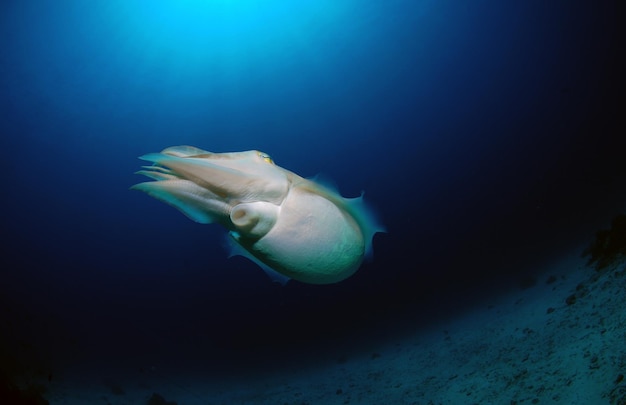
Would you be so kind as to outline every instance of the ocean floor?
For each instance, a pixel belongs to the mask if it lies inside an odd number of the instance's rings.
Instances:
[[[598,272],[591,268],[576,254],[548,266],[522,288],[487,297],[461,314],[424,327],[416,324],[414,330],[350,352],[344,356],[335,352],[320,356],[315,363],[292,364],[263,373],[257,370],[220,377],[205,375],[199,370],[155,368],[138,371],[103,370],[69,370],[51,385],[45,396],[53,405],[106,404],[114,405],[151,404],[273,404],[303,405],[326,404],[626,404],[626,310],[626,266],[622,265]]]

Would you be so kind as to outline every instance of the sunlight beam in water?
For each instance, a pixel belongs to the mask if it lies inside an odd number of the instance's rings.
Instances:
[[[186,82],[206,83],[210,79],[212,83],[225,83],[231,91],[257,77],[257,82],[264,82],[263,78],[279,76],[294,63],[309,67],[323,65],[325,52],[339,40],[344,39],[352,32],[351,28],[359,10],[354,1],[308,0],[291,1],[287,0],[170,0],[153,1],[118,2],[108,6],[108,12],[113,15],[118,27],[113,27],[119,36],[113,40],[132,58],[153,69],[145,73],[152,76],[165,74],[169,77],[179,77]]]

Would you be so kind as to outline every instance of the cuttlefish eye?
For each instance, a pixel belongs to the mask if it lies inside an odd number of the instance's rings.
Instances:
[[[273,164],[274,164],[274,162],[268,154],[261,152],[257,152],[260,157],[266,162]]]

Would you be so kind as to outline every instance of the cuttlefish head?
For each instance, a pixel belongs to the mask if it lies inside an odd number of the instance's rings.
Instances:
[[[252,237],[259,237],[268,231],[276,220],[277,210],[288,192],[289,184],[286,172],[275,164],[267,154],[255,150],[242,152],[222,153],[214,153],[189,146],[178,146],[165,149],[161,152],[144,155],[140,159],[154,163],[137,172],[158,181],[140,183],[130,188],[142,191],[178,209],[194,221],[205,224],[216,222],[231,230]]]
[[[374,234],[384,230],[360,198],[346,199],[333,189],[303,178],[274,164],[267,154],[257,151],[214,153],[188,146],[166,148],[163,152],[144,155],[140,159],[153,163],[137,172],[157,181],[140,183],[132,187],[175,207],[191,219],[200,223],[218,223],[230,231],[231,238],[243,253],[280,281],[291,278],[309,283],[320,284],[332,283],[345,279],[357,270],[363,259],[371,250],[371,241]]]

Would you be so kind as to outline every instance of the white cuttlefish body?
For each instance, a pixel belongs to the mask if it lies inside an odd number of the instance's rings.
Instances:
[[[370,254],[373,234],[384,230],[364,203],[362,197],[347,199],[334,190],[275,165],[268,155],[255,150],[229,153],[214,153],[189,146],[177,146],[139,157],[154,164],[138,172],[157,181],[140,183],[132,187],[175,207],[198,223],[218,223],[230,231],[231,240],[236,242],[234,254],[242,254],[257,263],[274,279],[283,283],[290,278],[311,284],[326,284],[338,282],[352,275],[360,266],[364,257]]]

